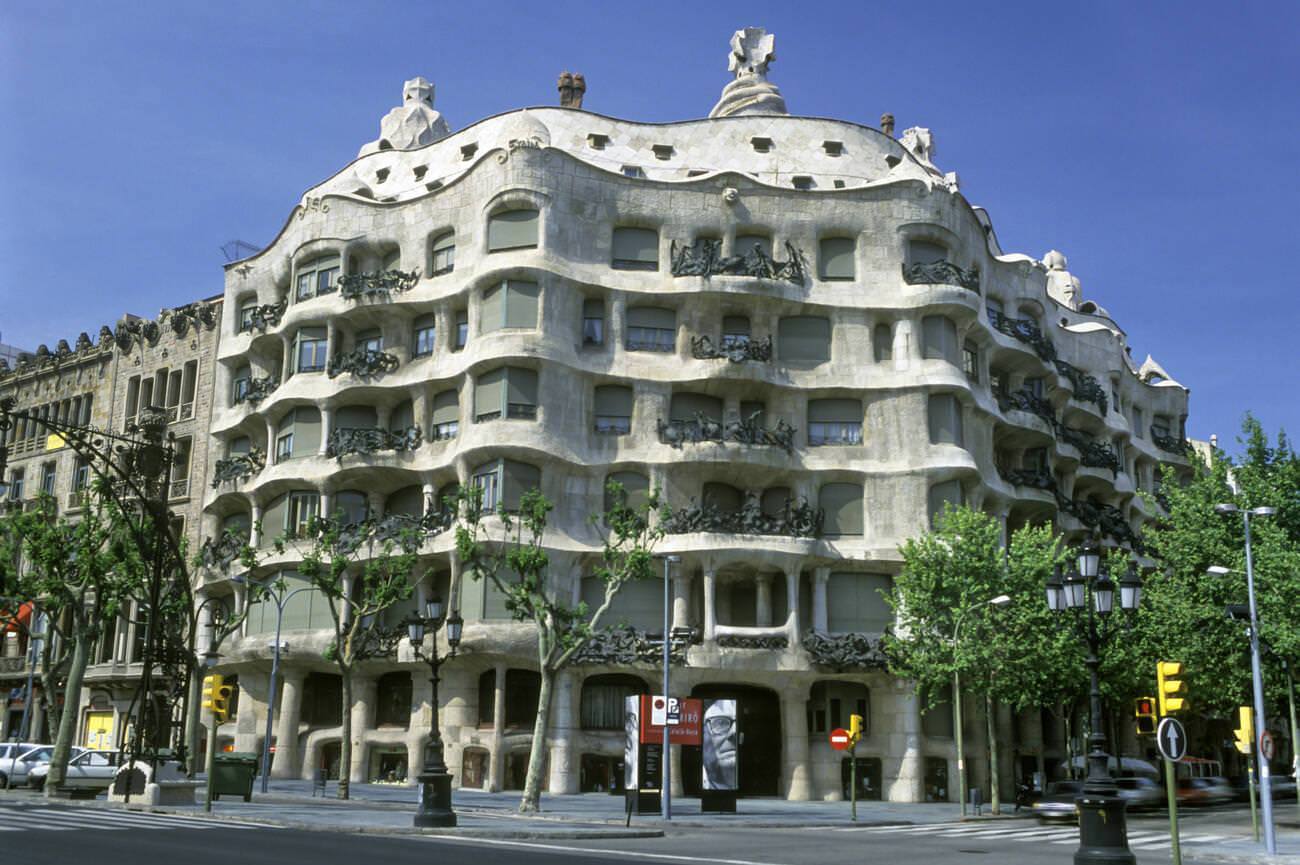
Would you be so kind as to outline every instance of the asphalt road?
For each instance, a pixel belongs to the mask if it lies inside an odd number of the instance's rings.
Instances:
[[[55,863],[86,861],[106,865],[231,865],[292,865],[299,862],[320,865],[467,863],[471,865],[674,865],[679,862],[724,865],[822,865],[826,863],[918,863],[985,862],[1012,865],[1069,865],[1077,842],[1077,828],[1026,820],[922,826],[811,827],[796,829],[716,828],[674,828],[666,838],[520,841],[498,839],[368,835],[277,828],[163,814],[26,804],[0,806],[0,862]],[[1131,820],[1130,837],[1140,865],[1168,862],[1168,837],[1162,819]],[[1224,828],[1208,815],[1183,829],[1184,857],[1195,862],[1195,847],[1223,834]]]

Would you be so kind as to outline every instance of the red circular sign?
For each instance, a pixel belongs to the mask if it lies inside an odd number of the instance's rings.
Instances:
[[[832,747],[837,750],[847,750],[850,746],[851,742],[849,732],[841,728],[832,731],[829,735],[829,740]]]

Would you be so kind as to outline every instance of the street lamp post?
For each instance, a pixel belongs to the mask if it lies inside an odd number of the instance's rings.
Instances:
[[[1106,628],[1113,606],[1116,583],[1100,568],[1101,552],[1095,541],[1089,539],[1082,545],[1077,560],[1077,569],[1062,578],[1059,566],[1046,585],[1048,608],[1054,612],[1073,611],[1075,625],[1088,647],[1087,663],[1090,679],[1090,723],[1088,773],[1082,793],[1075,803],[1079,813],[1080,845],[1074,856],[1075,864],[1102,863],[1109,865],[1134,865],[1136,859],[1128,846],[1124,800],[1117,796],[1117,789],[1107,770],[1108,756],[1102,718],[1102,703],[1098,673],[1100,651],[1108,635]],[[1121,608],[1130,615],[1141,603],[1142,585],[1131,563],[1128,571],[1119,583]]]
[[[1272,507],[1259,507],[1241,511],[1234,503],[1215,504],[1215,512],[1222,515],[1230,515],[1240,511],[1243,520],[1246,570],[1250,619],[1250,637],[1253,695],[1256,735],[1262,735],[1267,729],[1264,710],[1264,693],[1260,652],[1258,618],[1254,585],[1250,524],[1250,516],[1274,516],[1277,510]],[[1272,812],[1271,781],[1268,761],[1260,752],[1259,769],[1261,810],[1265,831],[1265,845],[1269,855],[1276,855],[1276,840]],[[1258,752],[1258,741],[1255,745]]]
[[[681,562],[680,555],[666,555],[662,557],[664,566],[663,581],[663,694],[666,711],[671,697],[670,684],[671,642],[672,638],[671,625],[670,567]],[[670,727],[665,716],[665,722],[662,732],[661,776],[661,813],[664,820],[671,820],[671,796],[670,783],[671,779],[670,756]]]
[[[952,701],[959,788],[957,792],[963,817],[967,816],[967,774],[964,756],[962,705],[960,674],[954,663],[953,682],[953,697]],[[960,625],[965,614],[990,606],[1004,607],[1012,600],[1008,595],[1003,594],[988,600],[975,603],[959,611],[954,620],[952,643],[955,661]],[[991,772],[996,771],[996,767],[991,767]]]
[[[431,676],[431,725],[429,741],[426,747],[422,771],[417,777],[420,787],[418,809],[414,818],[414,827],[453,827],[457,825],[457,817],[453,809],[451,789],[452,778],[446,766],[444,745],[440,732],[438,687],[439,681],[439,669],[444,659],[438,655],[437,633],[445,621],[449,654],[446,658],[454,657],[461,638],[463,620],[457,610],[445,618],[445,605],[439,595],[435,594],[426,602],[422,617],[419,613],[407,623],[409,640],[415,656],[428,662]],[[430,654],[424,655],[422,648],[427,629],[432,638]]]

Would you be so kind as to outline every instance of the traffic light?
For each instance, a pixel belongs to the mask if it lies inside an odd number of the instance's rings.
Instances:
[[[851,714],[849,732],[851,745],[856,744],[861,738],[863,727],[863,716],[856,714]]]
[[[1157,725],[1156,708],[1156,699],[1151,697],[1140,697],[1135,702],[1136,731],[1138,735],[1149,735],[1154,733]]]
[[[1158,661],[1157,666],[1159,713],[1163,717],[1188,709],[1186,696],[1187,692],[1186,683],[1180,679],[1184,674],[1184,666],[1181,662],[1171,661]]]
[[[229,713],[229,701],[233,693],[233,687],[224,684],[224,677],[213,674],[205,677],[202,684],[201,707],[212,711],[218,723],[224,721]]]
[[[1250,754],[1254,740],[1253,729],[1253,709],[1249,706],[1240,706],[1239,711],[1239,727],[1234,729],[1235,747],[1241,754]]]

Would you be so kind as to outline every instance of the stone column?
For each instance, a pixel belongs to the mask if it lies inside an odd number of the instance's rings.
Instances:
[[[781,693],[781,708],[784,739],[782,781],[786,798],[792,801],[804,801],[812,798],[812,790],[807,718],[806,691],[802,688],[798,690],[786,690]]]
[[[571,670],[563,670],[557,675],[552,698],[551,733],[549,747],[549,776],[548,789],[549,793],[575,794],[579,792],[580,776],[573,740],[576,730],[575,720],[578,714],[577,698],[580,693],[576,680],[576,674]]]
[[[333,431],[334,419],[334,412],[333,408],[327,405],[321,405],[320,410],[321,425],[320,440],[318,447],[318,455],[323,456],[327,455],[329,443]]]
[[[276,449],[277,429],[276,425],[267,417],[265,421],[267,446],[266,451],[266,465],[272,465],[275,461]]]
[[[264,729],[264,718],[260,717],[257,708],[257,702],[252,693],[252,688],[257,679],[257,674],[243,673],[240,677],[240,687],[237,708],[235,738],[235,751],[258,752],[260,768],[260,749],[258,745],[260,731]]]
[[[798,646],[801,642],[801,612],[799,602],[799,583],[800,573],[797,568],[789,568],[785,574],[788,617],[791,623],[791,647]]]
[[[279,713],[276,728],[276,751],[273,757],[271,772],[272,778],[297,778],[301,771],[301,759],[299,751],[299,729],[302,697],[305,675],[300,671],[287,671],[282,674],[282,688],[279,700]]]
[[[689,603],[692,574],[680,566],[677,569],[677,574],[673,579],[672,623],[671,627],[675,629],[689,627]]]
[[[260,503],[253,501],[251,508],[251,526],[250,530],[249,545],[256,550],[260,545],[261,541],[261,533],[260,528],[263,515],[263,510]]]
[[[703,618],[703,639],[707,642],[711,642],[715,639],[716,623],[716,574],[711,568],[703,572],[703,601],[704,605]]]
[[[827,589],[830,572],[829,567],[819,567],[814,570],[813,578],[812,619],[812,630],[819,633],[827,633],[828,627]]]
[[[296,359],[294,356],[294,350],[293,341],[287,331],[281,331],[280,336],[282,343],[282,368],[280,371],[280,378],[281,382],[286,381],[290,376],[292,371],[296,369]]]
[[[486,786],[488,792],[498,792],[503,788],[504,778],[504,754],[503,743],[505,704],[505,680],[508,667],[505,663],[497,663],[495,667],[495,683],[492,739],[489,750],[489,769]]]
[[[762,627],[772,626],[772,575],[761,573],[755,575],[756,592],[755,613],[755,621],[757,626]]]
[[[351,712],[351,733],[352,751],[349,778],[354,783],[362,783],[366,781],[368,760],[366,734],[371,728],[377,694],[377,682],[373,677],[354,676],[352,691],[354,703]]]
[[[320,516],[328,518],[332,516],[333,506],[333,490],[324,486],[320,491],[319,496],[319,500]]]
[[[896,777],[888,786],[887,797],[890,802],[919,802],[923,800],[924,765],[921,750],[921,721],[920,702],[911,682],[899,681],[893,684],[893,695],[895,728],[886,734],[890,743],[890,753],[898,755],[898,765]],[[886,765],[893,760],[887,760]]]

